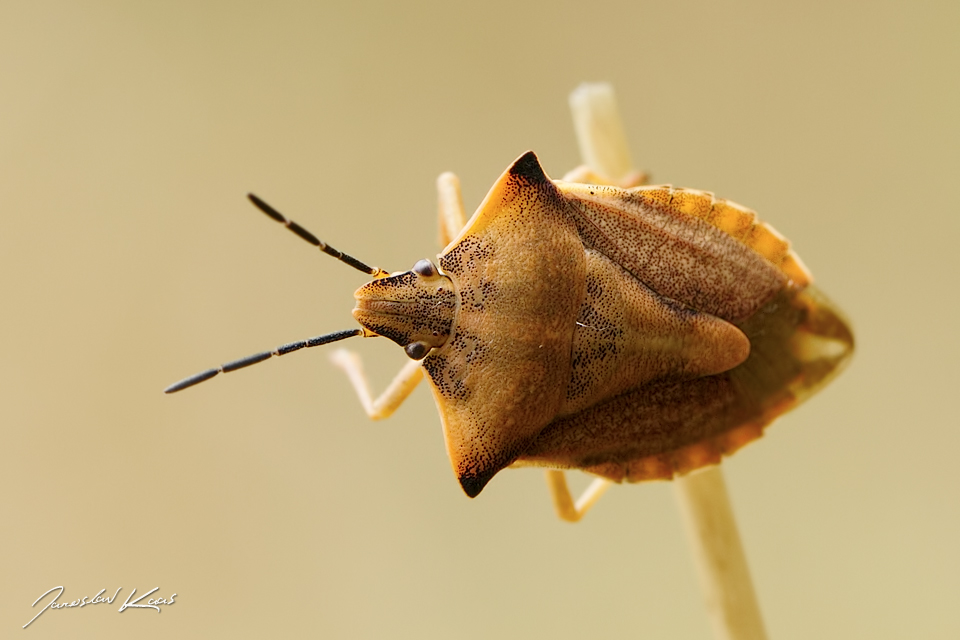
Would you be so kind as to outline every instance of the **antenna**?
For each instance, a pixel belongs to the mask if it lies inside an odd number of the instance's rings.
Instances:
[[[320,240],[310,232],[295,222],[288,219],[274,208],[252,193],[248,193],[248,197],[255,206],[272,219],[284,225],[292,232],[312,245],[317,246],[320,250],[352,267],[376,278],[381,278],[389,275],[389,273],[379,268],[369,266],[353,257],[338,250]]]
[[[237,370],[263,361],[275,356],[279,356],[305,348],[319,346],[338,341],[348,338],[363,335],[363,331],[359,329],[354,329],[335,332],[280,346],[272,350],[259,353],[245,357],[199,373],[184,379],[167,387],[163,392],[168,394],[177,392],[207,380],[219,374]]]
[[[171,385],[163,391],[167,394],[174,393],[208,380],[216,375],[240,369],[263,361],[275,356],[279,356],[305,348],[319,346],[352,337],[365,335],[361,328],[336,332],[282,345],[272,350],[251,355],[196,374]],[[298,236],[327,254],[352,267],[376,278],[382,278],[390,274],[379,268],[371,267],[351,256],[340,251],[321,241],[309,231],[286,217],[254,194],[250,193],[248,197],[255,206],[272,219],[282,224]]]

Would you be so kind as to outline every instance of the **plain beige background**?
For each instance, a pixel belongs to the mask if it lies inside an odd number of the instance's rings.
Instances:
[[[635,160],[660,182],[705,189],[752,207],[791,239],[821,285],[852,317],[859,342],[854,364],[836,383],[724,465],[771,638],[960,638],[960,522],[957,413],[960,96],[960,4],[946,2],[697,3],[25,2],[0,4],[0,278],[3,326],[0,335],[0,537],[0,636],[38,638],[578,638],[589,637],[710,638],[710,631],[669,484],[615,487],[582,524],[571,526],[555,520],[539,470],[503,471],[476,501],[464,497],[448,465],[433,400],[423,387],[386,423],[370,423],[322,350],[298,353],[167,398],[160,389],[187,374],[290,340],[352,327],[352,293],[365,277],[318,253],[254,210],[243,197],[251,189],[339,248],[393,271],[436,253],[434,178],[444,169],[458,172],[471,213],[500,172],[521,152],[534,148],[554,177],[578,163],[565,96],[583,80],[609,80],[616,86]],[[117,613],[119,603],[47,612],[24,632],[35,598],[57,584],[66,586],[61,602],[118,588],[178,595],[173,607]],[[379,389],[406,358],[391,342],[356,340]]]

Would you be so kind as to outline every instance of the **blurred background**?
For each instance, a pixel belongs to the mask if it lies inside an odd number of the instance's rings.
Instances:
[[[432,397],[424,386],[387,422],[369,423],[347,383],[319,348],[222,377],[173,397],[160,393],[167,384],[207,367],[292,340],[354,326],[352,293],[366,278],[304,244],[252,208],[243,196],[252,190],[333,245],[390,271],[437,253],[435,177],[444,170],[459,173],[469,213],[512,159],[532,148],[556,178],[579,162],[566,97],[582,80],[614,83],[636,163],[658,181],[707,190],[751,207],[791,239],[825,291],[852,317],[859,344],[852,366],[835,383],[723,465],[771,638],[960,638],[960,483],[957,387],[957,177],[960,173],[960,4],[953,2],[802,3],[622,2],[573,3],[5,2],[0,7],[0,305],[0,435],[0,635],[42,638],[441,638],[712,637],[671,488],[667,483],[615,487],[578,526],[556,520],[539,470],[506,470],[475,500],[466,499],[448,465]],[[175,606],[117,613],[119,603],[46,612],[24,632],[39,595],[60,584],[64,603],[105,590],[176,598]],[[392,342],[354,340],[378,391],[407,359]]]

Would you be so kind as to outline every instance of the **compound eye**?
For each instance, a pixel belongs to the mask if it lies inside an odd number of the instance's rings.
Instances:
[[[426,259],[424,259],[419,261],[413,266],[412,271],[417,274],[423,277],[430,278],[437,276],[438,274],[437,270],[431,261]]]
[[[407,345],[404,348],[405,353],[413,360],[420,360],[424,358],[431,348],[427,343],[421,342],[415,342]]]

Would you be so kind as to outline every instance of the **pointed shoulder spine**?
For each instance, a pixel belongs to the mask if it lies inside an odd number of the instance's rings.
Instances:
[[[532,185],[544,184],[550,182],[542,168],[537,157],[533,151],[528,151],[515,161],[509,170],[509,176],[520,179]]]

